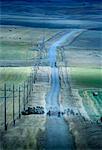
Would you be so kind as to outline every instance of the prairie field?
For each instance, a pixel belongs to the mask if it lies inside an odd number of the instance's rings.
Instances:
[[[91,119],[95,120],[99,120],[97,119],[100,118],[102,114],[102,108],[101,110],[102,106],[102,89],[87,89],[89,90],[85,89],[87,90],[79,90],[79,93],[82,98],[84,107],[85,107],[85,109],[90,117],[91,117]],[[97,93],[96,97],[93,93],[94,93],[97,92]]]
[[[32,68],[30,67],[0,67],[0,82],[1,84],[8,83],[6,84],[11,84],[16,83],[14,84],[19,84],[25,81],[26,79],[27,81],[27,79],[30,74],[32,70]]]
[[[66,0],[61,1],[59,0],[48,1],[44,0],[31,1],[17,0],[14,1],[6,0],[2,2],[2,12],[0,15],[0,140],[0,146],[2,150],[25,150],[62,149],[72,149],[72,147],[78,150],[87,149],[85,150],[94,149],[98,149],[102,148],[102,123],[100,120],[102,116],[102,14],[102,7],[101,2],[94,1]],[[36,107],[44,109],[44,114],[37,114],[29,112]],[[21,111],[29,113],[27,115],[23,115]],[[5,131],[5,123],[7,124],[7,131]],[[6,84],[6,90],[4,89]],[[5,119],[5,114],[6,116],[6,122]]]
[[[77,67],[73,67],[69,70],[71,70],[71,76],[73,84],[72,83],[73,88],[102,88],[102,69],[98,68],[90,68],[86,67],[88,68],[82,67],[84,68],[79,67],[81,68]]]

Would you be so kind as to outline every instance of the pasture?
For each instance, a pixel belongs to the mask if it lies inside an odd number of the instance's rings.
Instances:
[[[73,88],[102,88],[102,69],[98,68],[87,68],[89,67],[85,68],[85,67],[83,68],[79,67],[81,68],[77,67],[73,67],[70,69],[71,75],[72,84]]]
[[[83,103],[84,107],[91,119],[95,120],[100,119],[100,118],[102,115],[102,90],[100,89],[101,90],[90,89],[88,90],[80,90],[79,93],[82,98]],[[93,93],[94,93],[97,92],[97,93],[96,97]]]

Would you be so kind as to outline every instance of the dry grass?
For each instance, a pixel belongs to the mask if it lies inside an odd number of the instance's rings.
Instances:
[[[44,132],[45,128],[44,126],[45,126],[46,119],[45,115],[30,115],[26,116],[21,116],[23,117],[19,120],[16,120],[16,126],[14,127],[8,127],[8,131],[5,133],[4,131],[1,136],[2,138],[2,143],[1,145],[3,150],[16,150],[14,149],[21,150],[36,150],[39,146],[38,140],[40,135]],[[40,67],[38,71],[39,75],[40,73],[41,81],[43,82],[39,82],[38,79],[36,81],[34,85],[33,83],[33,89],[31,97],[29,97],[29,101],[28,106],[32,107],[37,106],[41,106],[45,107],[45,103],[46,93],[48,93],[48,92],[50,85],[48,81],[42,79],[44,79],[50,73],[50,69],[48,68],[46,68]],[[41,74],[42,70],[46,72],[44,73]],[[45,77],[44,76],[44,75],[45,73]],[[41,145],[40,146],[41,148]]]

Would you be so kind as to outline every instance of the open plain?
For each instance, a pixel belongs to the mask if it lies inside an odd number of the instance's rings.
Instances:
[[[69,3],[70,2],[60,3],[56,2],[56,5],[51,2],[32,2],[32,6],[29,1],[13,1],[9,3],[7,0],[2,3],[2,9],[0,31],[0,150],[53,150],[101,150],[102,148],[102,72],[102,22],[101,7],[100,3],[87,2],[83,3],[79,2]],[[32,114],[22,115],[26,110],[35,107],[44,109],[44,114]]]

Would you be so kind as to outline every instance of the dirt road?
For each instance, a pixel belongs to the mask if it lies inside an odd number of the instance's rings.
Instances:
[[[51,89],[48,94],[46,100],[46,107],[47,111],[51,110],[50,111],[55,113],[55,114],[50,116],[47,118],[46,129],[46,149],[49,150],[68,150],[74,149],[74,143],[71,135],[68,129],[68,127],[65,122],[62,115],[59,118],[58,115],[59,110],[60,112],[59,95],[60,89],[59,78],[59,74],[58,69],[56,65],[56,51],[57,47],[61,45],[66,40],[68,40],[68,43],[72,42],[76,36],[77,36],[83,31],[81,30],[75,30],[66,34],[59,40],[52,45],[49,50],[48,56],[51,68]]]

